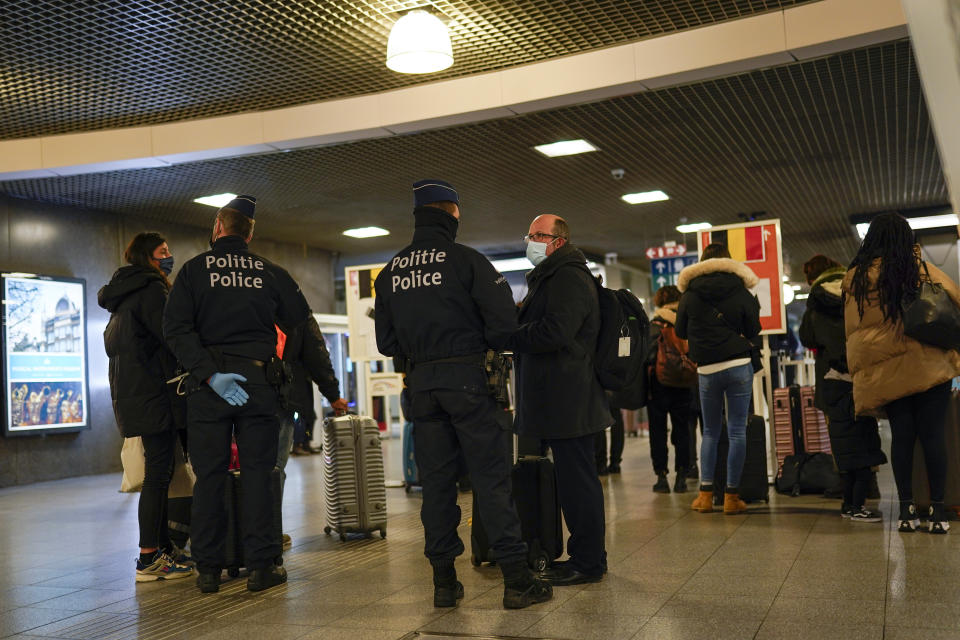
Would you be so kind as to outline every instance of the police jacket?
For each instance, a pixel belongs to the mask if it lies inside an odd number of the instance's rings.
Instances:
[[[112,314],[104,332],[104,344],[109,360],[109,380],[114,412],[121,434],[125,437],[153,435],[184,426],[183,405],[166,381],[174,376],[176,361],[164,342],[161,327],[164,305],[167,299],[167,284],[159,271],[143,266],[132,265],[120,268],[98,293],[98,304]]]
[[[211,251],[200,254],[183,265],[170,293],[163,317],[163,332],[170,348],[181,364],[200,381],[204,382],[214,373],[227,371],[222,362],[217,361],[218,353],[265,362],[275,355],[277,339],[275,323],[285,331],[290,331],[307,319],[310,309],[297,284],[284,269],[249,251],[246,242],[238,236],[225,236],[216,240]]]
[[[415,226],[413,242],[394,256],[376,278],[375,320],[378,350],[386,356],[405,356],[414,363],[406,381],[413,391],[439,388],[486,392],[486,379],[480,364],[480,354],[489,349],[501,349],[517,326],[511,290],[506,280],[483,255],[473,249],[455,242],[458,220],[439,208],[421,207],[414,210]],[[477,365],[465,366],[459,363],[437,363],[433,361],[462,357],[466,360],[476,356]]]
[[[333,404],[340,396],[340,389],[322,333],[315,318],[311,315],[304,323],[287,334],[283,352],[283,360],[292,366],[293,381],[288,400],[289,410],[298,412],[309,421],[315,420],[316,416],[313,406],[312,382],[316,383],[322,394]]]
[[[568,244],[555,251],[527,275],[528,292],[519,309],[520,328],[509,341],[508,347],[516,352],[517,428],[521,435],[545,439],[561,439],[578,437],[601,431],[613,423],[606,397],[594,371],[594,355],[600,327],[600,313],[597,289],[581,251]]]
[[[690,358],[701,365],[718,363],[752,356],[750,340],[758,335],[761,329],[759,318],[759,302],[749,289],[757,285],[759,280],[752,270],[744,264],[727,258],[712,258],[684,268],[679,275],[677,286],[683,294],[678,307],[675,328],[678,337],[688,340]]]

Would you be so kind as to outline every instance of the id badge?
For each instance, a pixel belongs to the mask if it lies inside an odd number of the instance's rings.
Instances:
[[[630,357],[631,338],[629,337],[620,337],[618,343],[618,357]]]

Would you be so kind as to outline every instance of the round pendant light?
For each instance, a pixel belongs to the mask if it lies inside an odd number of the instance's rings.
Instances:
[[[452,47],[447,27],[438,17],[419,8],[403,15],[394,25],[390,33],[387,46],[386,67],[399,73],[420,74],[437,72],[450,67],[453,63]]]

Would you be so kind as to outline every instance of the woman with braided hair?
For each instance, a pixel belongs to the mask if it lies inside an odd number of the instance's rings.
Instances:
[[[843,281],[847,362],[852,379],[856,415],[887,414],[892,432],[891,459],[900,502],[899,531],[909,532],[917,530],[919,519],[913,499],[912,472],[915,441],[920,438],[929,478],[931,500],[929,528],[930,533],[946,533],[949,527],[944,512],[946,473],[944,426],[952,379],[960,374],[960,353],[920,342],[904,334],[902,306],[916,295],[922,277],[941,285],[955,304],[960,307],[960,288],[935,265],[922,263],[913,232],[906,220],[898,214],[890,213],[875,217]]]

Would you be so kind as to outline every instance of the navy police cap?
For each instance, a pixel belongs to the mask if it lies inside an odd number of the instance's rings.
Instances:
[[[253,219],[255,215],[256,198],[251,195],[238,195],[224,206],[222,209],[234,209],[247,217]]]
[[[415,207],[418,208],[431,203],[446,201],[453,202],[459,206],[459,197],[452,185],[444,181],[435,179],[424,179],[413,184],[414,200]]]

